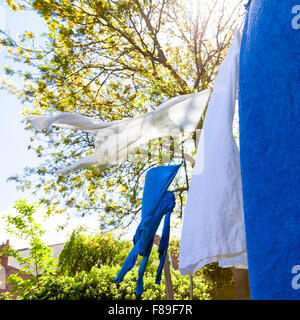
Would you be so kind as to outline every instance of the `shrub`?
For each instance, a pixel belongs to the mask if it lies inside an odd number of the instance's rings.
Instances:
[[[121,283],[116,283],[114,280],[128,254],[132,247],[131,242],[125,241],[119,241],[113,238],[112,234],[98,234],[90,236],[86,235],[80,230],[75,230],[66,244],[59,257],[57,275],[47,274],[42,277],[37,286],[34,282],[30,289],[22,293],[17,299],[42,300],[129,300],[135,299],[154,300],[166,300],[165,285],[164,275],[159,286],[155,284],[155,280],[157,269],[159,262],[158,255],[155,245],[150,256],[144,277],[144,292],[141,297],[137,297],[135,293],[139,266],[142,260],[141,256],[138,257],[135,268],[128,272]],[[193,278],[193,295],[195,300],[208,300],[212,299],[213,289],[215,286],[216,276],[231,280],[232,275],[225,270],[217,267],[217,264],[210,264],[200,270]],[[189,276],[182,276],[179,271],[171,268],[171,273],[174,295],[175,300],[185,300],[189,299],[190,291],[190,280]],[[171,241],[170,246],[170,251],[178,257],[179,241]]]
[[[69,276],[49,276],[43,279],[39,287],[26,293],[21,299],[36,300],[132,300],[137,299],[135,294],[138,266],[134,267],[132,271],[128,273],[121,283],[116,283],[114,279],[121,266],[110,266],[104,265],[99,268],[93,267],[90,272],[81,272],[73,277]],[[143,294],[140,298],[146,300],[162,300],[166,299],[164,278],[159,286],[154,283],[154,276],[149,272],[144,275],[144,284],[145,290]],[[175,299],[185,300],[189,298],[189,278],[180,276],[179,272],[172,270],[172,278],[174,285]],[[209,292],[210,286],[201,279],[197,278],[195,282],[194,299],[210,299]]]

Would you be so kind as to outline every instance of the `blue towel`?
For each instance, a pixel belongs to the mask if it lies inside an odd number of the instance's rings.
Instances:
[[[165,260],[168,247],[170,228],[170,217],[175,205],[175,197],[173,193],[167,190],[170,184],[174,178],[181,165],[167,166],[162,166],[154,168],[148,171],[146,176],[142,202],[142,218],[133,239],[134,246],[123,264],[121,269],[114,280],[118,282],[122,281],[127,272],[133,268],[139,255],[144,256],[139,268],[136,291],[136,295],[140,295],[144,292],[143,282],[143,278],[152,248],[156,232],[164,216],[165,217],[161,240],[158,249],[160,262],[158,267],[156,279],[156,284],[160,284],[162,270]]]
[[[245,219],[251,298],[271,300],[280,299],[300,299],[300,282],[296,274],[300,260],[300,70],[300,29],[296,27],[300,22],[299,11],[295,6],[300,4],[298,0],[252,0],[248,7],[248,12],[243,35],[240,58],[239,99],[240,139],[240,153]]]

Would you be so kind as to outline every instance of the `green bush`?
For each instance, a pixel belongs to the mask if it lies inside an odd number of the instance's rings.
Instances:
[[[59,257],[56,274],[43,274],[39,279],[38,286],[35,282],[30,287],[17,297],[18,299],[33,300],[128,300],[136,299],[153,300],[166,300],[164,275],[159,286],[154,283],[159,262],[157,247],[154,246],[148,262],[144,278],[144,294],[140,297],[136,297],[136,283],[138,275],[138,269],[143,257],[138,257],[135,267],[128,272],[121,283],[116,283],[114,280],[128,254],[133,246],[131,242],[115,240],[111,234],[86,235],[80,230],[76,230],[71,235]],[[202,267],[193,278],[193,296],[195,300],[209,300],[213,298],[213,290],[217,282],[229,282],[232,277],[230,270],[219,268],[216,263]],[[171,276],[175,300],[186,300],[190,298],[190,277],[181,275],[179,271],[171,268]],[[179,241],[170,241],[170,249],[173,255],[178,256]]]
[[[128,300],[137,299],[135,292],[139,266],[142,260],[141,256],[138,257],[136,265],[125,277],[121,283],[116,283],[114,280],[121,267],[132,247],[131,242],[125,241],[119,241],[113,238],[112,234],[98,234],[90,236],[86,235],[80,230],[76,230],[71,235],[59,257],[58,266],[58,274],[46,276],[39,282],[39,286],[34,288],[21,297],[19,299],[40,300],[81,300],[85,299],[90,300]],[[156,286],[155,281],[156,274],[159,263],[158,253],[154,246],[149,259],[144,277],[144,294],[138,299],[153,300],[162,300],[166,299],[164,276],[162,276],[161,284]],[[171,274],[174,291],[174,299],[189,299],[190,285],[189,277],[182,277],[178,271],[171,269]],[[211,287],[210,282],[201,276],[194,277],[194,299],[210,299],[210,293]]]
[[[24,299],[51,300],[104,300],[127,299],[134,299],[134,280],[131,279],[132,275],[127,281],[120,284],[117,284],[114,280],[118,267],[103,266],[99,268],[93,267],[90,272],[83,271],[74,276],[65,276],[49,277],[45,279],[40,287],[30,292]]]
[[[104,265],[99,268],[93,267],[90,272],[81,272],[73,277],[69,276],[49,276],[43,279],[39,287],[32,290],[22,297],[22,299],[33,300],[132,300],[137,299],[135,294],[138,266],[135,267],[129,272],[121,283],[116,283],[114,279],[121,266],[110,266]],[[154,279],[154,275],[148,272],[144,277],[144,286],[145,290],[143,294],[140,298],[146,300],[162,300],[166,299],[164,278],[160,285],[156,285]],[[174,286],[175,298],[180,300],[189,299],[189,277],[184,277],[180,276],[179,272],[172,270],[172,278]],[[195,281],[194,299],[210,299],[209,291],[210,286],[202,281],[198,277]]]

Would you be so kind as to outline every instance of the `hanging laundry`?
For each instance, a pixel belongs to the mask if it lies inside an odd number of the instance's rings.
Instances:
[[[249,6],[243,35],[240,58],[239,99],[240,141],[241,167],[249,273],[249,281],[252,300],[300,299],[299,280],[300,250],[300,203],[299,199],[300,189],[300,53],[300,2],[295,0],[273,1],[252,0]]]
[[[178,165],[157,167],[149,170],[146,175],[142,201],[142,206],[141,221],[133,238],[134,246],[125,261],[121,269],[115,279],[118,282],[122,281],[127,272],[133,268],[139,255],[143,256],[143,259],[139,267],[136,294],[140,296],[143,292],[143,277],[152,248],[155,235],[163,217],[165,216],[163,230],[158,249],[160,262],[158,267],[156,279],[156,284],[160,284],[162,271],[166,256],[169,242],[170,224],[170,220],[171,214],[175,205],[175,197],[173,193],[167,190],[179,169],[182,164]]]
[[[65,168],[58,170],[56,174],[64,174],[87,167],[94,164],[101,166],[113,165],[118,164],[127,159],[128,153],[140,145],[147,142],[151,139],[168,136],[173,136],[177,135],[182,131],[190,132],[194,131],[207,105],[210,95],[210,90],[204,90],[198,93],[184,95],[173,98],[160,105],[153,111],[139,116],[118,121],[109,122],[99,121],[92,118],[83,116],[78,114],[64,113],[50,117],[30,115],[27,118],[36,129],[46,129],[52,125],[63,128],[86,131],[95,135],[95,153],[79,160],[73,164]]]
[[[220,265],[227,266],[227,264],[246,267],[245,262],[246,243],[245,238],[241,181],[239,151],[233,136],[233,121],[237,87],[238,73],[238,62],[240,46],[240,33],[237,31],[233,42],[224,61],[220,66],[218,75],[215,80],[213,92],[207,111],[198,147],[190,186],[187,197],[180,245],[179,260],[179,269],[182,275],[195,274],[199,268],[208,263],[220,261]]]

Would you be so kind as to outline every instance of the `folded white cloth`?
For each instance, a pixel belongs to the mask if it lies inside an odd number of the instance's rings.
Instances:
[[[209,103],[198,147],[189,191],[187,197],[180,245],[179,260],[179,269],[182,275],[195,274],[199,268],[208,263],[225,260],[222,266],[235,265],[240,265],[242,257],[228,261],[229,258],[240,256],[246,252],[246,248],[240,167],[239,151],[233,136],[233,119],[236,100],[238,73],[238,63],[240,47],[240,33],[236,32],[235,38],[224,61],[220,66],[219,73],[215,81],[212,97]]]
[[[189,132],[194,131],[207,105],[210,95],[210,90],[205,90],[197,93],[179,96],[171,99],[157,107],[155,110],[139,116],[118,121],[108,122],[95,120],[95,119],[77,114],[67,113],[63,113],[50,117],[31,115],[26,117],[36,129],[45,129],[52,125],[63,128],[81,130],[92,133],[96,136],[95,143],[95,154],[89,156],[81,159],[70,166],[57,171],[58,174],[64,174],[96,164],[103,166],[118,164],[125,160],[130,152],[140,145],[152,139],[168,136],[174,136],[183,131]]]

